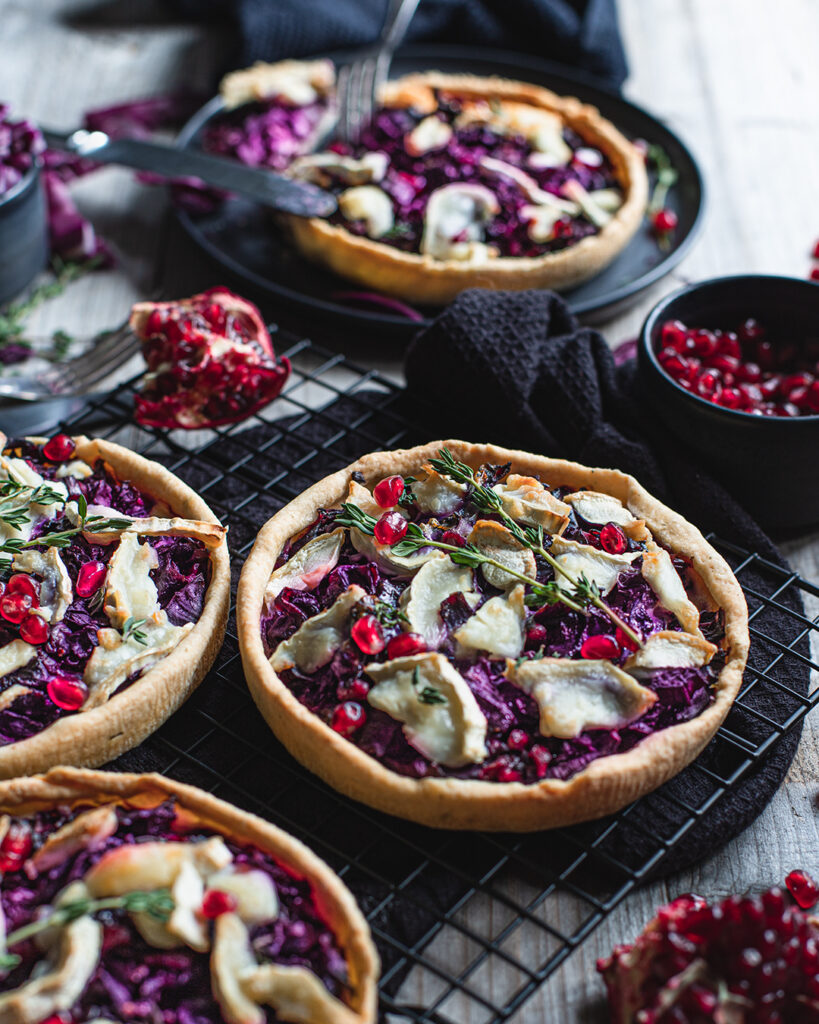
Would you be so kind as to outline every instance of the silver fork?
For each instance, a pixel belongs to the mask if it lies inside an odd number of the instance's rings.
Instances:
[[[124,324],[102,336],[95,346],[80,355],[49,367],[35,376],[16,376],[0,381],[0,397],[22,401],[37,401],[56,396],[84,395],[90,392],[92,388],[139,351],[139,342],[128,325]]]
[[[395,50],[402,40],[420,0],[388,0],[387,16],[378,41],[361,52],[353,62],[338,69],[336,90],[338,117],[336,135],[344,141],[355,143],[359,140],[362,128],[370,123],[374,113],[377,96],[386,80],[392,58]]]

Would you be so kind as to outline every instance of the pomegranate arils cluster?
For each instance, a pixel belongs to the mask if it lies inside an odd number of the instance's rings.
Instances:
[[[775,888],[753,898],[733,896],[711,906],[698,896],[684,895],[663,908],[632,945],[621,945],[597,965],[607,986],[612,1024],[712,1024],[717,1021],[745,1024],[812,1024],[819,1020],[819,929],[800,908],[793,905],[780,889]]]
[[[32,577],[24,573],[14,573],[4,584],[0,584],[0,617],[8,624],[19,627],[19,635],[24,642],[34,645],[45,644],[49,634],[48,622],[37,613],[39,605],[39,585]]]
[[[724,408],[762,416],[789,417],[819,414],[819,339],[807,339],[800,345],[768,338],[764,326],[749,318],[734,331],[712,330],[700,327],[692,328],[677,320],[665,322],[661,328],[658,359],[665,372],[679,385],[692,393]]]

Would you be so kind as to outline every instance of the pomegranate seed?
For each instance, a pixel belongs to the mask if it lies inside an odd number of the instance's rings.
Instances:
[[[455,531],[447,530],[441,535],[440,542],[457,547],[464,547],[467,543],[465,538],[460,534]]]
[[[559,239],[571,238],[573,233],[573,228],[571,219],[566,218],[562,218],[555,223],[553,227],[553,234],[554,238]]]
[[[374,528],[374,535],[377,542],[386,545],[392,545],[398,543],[406,534],[408,526],[407,520],[397,511],[386,511],[376,522]]]
[[[46,459],[52,462],[64,462],[69,460],[74,454],[76,447],[74,440],[66,434],[57,434],[44,444],[42,451]]]
[[[0,599],[0,615],[8,621],[14,624],[20,624],[27,615],[33,604],[31,597],[27,594],[6,592]]]
[[[631,651],[636,651],[638,646],[629,634],[625,632],[622,628],[618,626],[615,631],[615,639],[621,648]]]
[[[679,352],[684,352],[688,337],[686,325],[678,320],[664,322],[661,328],[661,339],[663,347],[670,347]]]
[[[739,369],[740,361],[738,358],[726,355],[716,354],[707,361],[708,367],[712,369],[717,370],[724,374],[734,374]]]
[[[775,349],[771,342],[762,340],[756,345],[756,362],[761,366],[763,370],[769,370],[773,369],[777,362]]]
[[[740,409],[745,403],[743,395],[738,389],[730,387],[725,387],[719,397],[719,404],[730,409]]]
[[[205,918],[210,920],[215,919],[226,913],[234,912],[237,907],[237,901],[235,896],[229,893],[216,889],[212,889],[205,892],[201,906],[201,915]]]
[[[18,870],[31,851],[33,845],[31,832],[28,826],[20,822],[12,821],[0,845],[0,872],[5,873]]]
[[[427,651],[427,645],[423,637],[416,633],[409,632],[399,634],[391,638],[387,644],[386,650],[388,659],[410,656]]]
[[[732,332],[719,332],[717,344],[717,352],[722,355],[741,360],[742,356],[742,349],[737,335]]]
[[[146,334],[149,336],[158,335],[161,330],[163,320],[161,312],[157,309],[154,309],[149,316],[146,322]]]
[[[738,368],[736,372],[736,376],[739,381],[756,384],[761,380],[762,374],[760,366],[753,362],[743,362]]]
[[[532,648],[537,648],[544,644],[548,636],[548,631],[546,627],[539,623],[532,623],[529,627],[526,634],[526,645]]]
[[[368,683],[363,679],[355,679],[345,685],[339,686],[337,692],[339,699],[343,701],[349,700],[358,701],[364,701],[369,693],[370,687]]]
[[[717,349],[717,339],[713,332],[706,330],[699,330],[694,333],[693,338],[694,350],[699,357],[706,359],[716,353]]]
[[[382,480],[376,484],[373,490],[373,497],[377,504],[382,508],[388,509],[393,507],[397,504],[405,489],[404,481],[401,476],[392,476]]]
[[[64,710],[74,711],[81,707],[87,696],[87,688],[81,680],[73,680],[59,676],[51,679],[48,683],[46,688],[49,697],[56,706]]]
[[[810,270],[809,278],[810,280],[819,282],[819,267],[815,267]]]
[[[337,706],[334,711],[331,723],[332,729],[345,737],[349,737],[365,723],[366,715],[362,706],[356,702],[348,701]]]
[[[765,330],[754,318],[747,318],[740,327],[738,333],[741,340],[746,341],[757,341],[763,338],[765,334]]]
[[[522,750],[526,748],[530,741],[530,735],[521,729],[513,729],[509,734],[507,741],[509,747],[514,750]]]
[[[782,393],[786,394],[795,389],[800,388],[808,388],[813,382],[813,376],[808,373],[802,372],[787,375],[782,378],[780,386]]]
[[[517,769],[504,765],[500,765],[495,772],[495,777],[498,782],[518,782],[522,780],[522,775]]]
[[[535,765],[536,774],[538,778],[542,778],[546,775],[549,763],[551,762],[552,756],[548,749],[539,745],[535,745],[530,749],[530,754]]]
[[[819,900],[819,885],[806,871],[794,870],[787,875],[785,881],[786,886],[797,903],[803,909],[811,909]]]
[[[224,308],[216,303],[210,303],[203,311],[203,315],[205,319],[211,326],[217,330],[221,330],[225,327],[226,316]]]
[[[98,561],[82,563],[78,572],[75,587],[77,595],[81,597],[87,597],[95,593],[103,583],[107,572],[107,567],[105,563]]]
[[[39,616],[35,614],[29,614],[20,625],[20,636],[25,642],[34,645],[44,644],[48,638],[49,632],[48,624]]]
[[[351,629],[352,639],[363,653],[373,655],[380,653],[385,648],[385,642],[379,621],[374,615],[366,614],[356,620]]]
[[[717,373],[706,371],[700,375],[696,387],[697,393],[702,397],[710,399],[718,397],[722,389],[720,379]]]
[[[5,592],[8,594],[21,594],[27,596],[31,599],[31,606],[35,608],[39,606],[39,589],[32,577],[27,574],[20,573],[11,575],[6,585]]]
[[[652,216],[652,222],[656,231],[664,233],[675,230],[678,224],[678,217],[671,209],[663,208],[654,212]]]
[[[620,652],[620,647],[615,637],[609,635],[599,634],[587,637],[581,646],[580,653],[583,658],[590,659],[611,659],[617,657]]]
[[[815,413],[819,413],[819,381],[814,381],[814,383],[810,385],[808,392],[807,403],[809,408]]]
[[[607,523],[600,531],[600,542],[603,549],[610,554],[621,554],[626,551],[628,544],[626,537],[620,527],[613,523]]]

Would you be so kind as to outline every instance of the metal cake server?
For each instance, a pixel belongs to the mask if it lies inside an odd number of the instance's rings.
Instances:
[[[102,132],[81,129],[67,134],[43,129],[42,133],[49,148],[69,153],[101,163],[117,164],[162,175],[169,178],[195,177],[207,185],[241,194],[259,203],[281,211],[305,217],[328,217],[337,209],[336,197],[311,184],[294,181],[267,169],[252,168],[235,161],[189,149],[179,149],[172,146],[133,139],[115,139]]]

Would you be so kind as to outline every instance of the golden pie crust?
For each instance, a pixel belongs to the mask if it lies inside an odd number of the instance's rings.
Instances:
[[[100,766],[136,746],[157,729],[189,697],[207,673],[222,644],[230,603],[230,567],[226,539],[208,551],[211,562],[211,578],[200,618],[175,649],[125,689],[100,706],[60,718],[35,735],[0,748],[0,779],[35,774],[57,765]],[[126,480],[180,517],[218,524],[218,519],[200,496],[166,468],[110,441],[77,436],[75,457],[93,465],[100,459],[119,480]],[[6,438],[0,432],[0,449]]]
[[[284,220],[296,246],[306,257],[359,284],[417,304],[444,305],[467,287],[519,290],[533,288],[568,289],[595,275],[614,259],[632,238],[642,221],[648,198],[648,182],[643,157],[612,123],[602,117],[597,109],[573,97],[561,97],[546,88],[499,78],[429,72],[407,76],[386,85],[384,99],[388,105],[410,105],[412,99],[434,87],[466,97],[523,103],[555,112],[588,143],[600,149],[609,159],[625,196],[623,205],[600,231],[559,252],[524,258],[498,257],[478,266],[456,260],[438,260],[426,255],[408,253],[370,238],[353,235],[345,228],[323,220],[285,216]]]
[[[438,828],[527,831],[556,827],[607,815],[663,784],[696,758],[723,722],[740,688],[749,647],[748,616],[744,595],[728,564],[693,525],[649,494],[634,478],[616,470],[588,468],[572,462],[494,446],[450,440],[398,451],[374,453],[323,479],[288,504],[263,526],[242,572],[237,599],[238,632],[244,668],[253,697],[272,730],[295,758],[339,791],[382,811]],[[275,674],[264,651],[260,628],[264,589],[285,542],[313,521],[319,508],[336,506],[346,498],[352,473],[361,473],[370,487],[388,474],[416,474],[425,461],[444,447],[473,467],[511,462],[511,472],[539,477],[551,486],[567,485],[614,495],[648,526],[654,537],[671,551],[689,556],[706,592],[701,596],[723,610],[725,622],[725,663],[715,683],[715,701],[696,718],[649,735],[629,751],[599,758],[568,780],[547,779],[531,784],[436,778],[414,779],[390,770],[334,731],[301,703]]]
[[[299,841],[276,826],[192,786],[177,782],[158,774],[136,774],[105,772],[68,768],[56,768],[43,775],[0,782],[0,813],[22,816],[66,804],[81,803],[103,804],[116,801],[152,806],[174,797],[180,806],[194,813],[205,825],[238,842],[251,844],[270,854],[278,862],[291,869],[296,876],[310,881],[314,899],[321,916],[335,934],[347,960],[350,983],[350,1008],[362,1024],[374,1024],[376,1019],[377,983],[380,966],[367,924],[352,895],[326,863]],[[349,1015],[328,1010],[327,1024],[349,1024]]]

